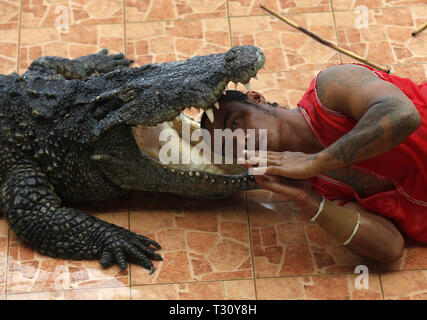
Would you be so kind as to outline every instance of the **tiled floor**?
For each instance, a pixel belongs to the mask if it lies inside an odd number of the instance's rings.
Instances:
[[[157,271],[149,277],[143,268],[131,264],[124,272],[115,266],[105,270],[95,261],[77,261],[54,259],[37,254],[9,231],[4,217],[0,216],[0,299],[341,299],[427,299],[427,247],[408,241],[404,256],[398,262],[385,266],[365,261],[332,240],[321,228],[307,220],[289,201],[268,192],[259,190],[242,193],[221,201],[198,201],[167,195],[133,192],[128,197],[82,207],[98,217],[146,235],[161,243],[164,261],[155,263]],[[41,55],[58,55],[71,58],[95,52],[105,47],[114,52],[122,51],[135,60],[136,66],[151,62],[163,62],[187,58],[194,55],[222,52],[237,44],[254,44],[262,48],[267,56],[266,68],[252,84],[253,88],[261,92],[270,100],[284,105],[295,106],[315,74],[328,65],[353,60],[324,47],[260,10],[258,6],[261,2],[323,37],[378,63],[390,65],[393,73],[421,82],[427,80],[427,30],[414,39],[409,34],[427,21],[427,0],[133,0],[0,0],[0,73],[23,72],[34,59]],[[355,11],[359,5],[368,7],[369,24],[367,30],[354,27],[361,11]],[[369,272],[369,289],[360,288],[360,275],[354,272],[357,265],[367,265]],[[57,29],[58,23],[64,24],[61,30]]]

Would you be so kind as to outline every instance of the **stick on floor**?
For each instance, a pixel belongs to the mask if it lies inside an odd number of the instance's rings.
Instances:
[[[420,33],[425,29],[427,28],[427,23],[426,23],[417,30],[411,33],[413,37],[414,36],[415,37],[416,35]]]
[[[307,30],[296,23],[282,16],[261,4],[260,7],[264,10],[268,12],[289,25],[298,30],[324,45],[349,56],[368,65],[385,72],[390,73],[390,67],[384,67],[375,63],[371,62],[363,57],[359,56],[352,52],[342,48],[330,42]]]

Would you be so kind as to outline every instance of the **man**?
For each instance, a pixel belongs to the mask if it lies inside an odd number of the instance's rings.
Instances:
[[[404,240],[401,231],[421,242],[427,242],[427,151],[427,83],[418,86],[410,80],[387,74],[359,64],[343,64],[329,67],[320,73],[313,81],[296,108],[287,109],[271,106],[260,93],[252,92],[246,94],[230,91],[220,99],[220,110],[213,108],[215,121],[211,124],[204,115],[200,123],[213,135],[213,129],[267,129],[267,168],[257,168],[261,154],[247,160],[246,166],[255,165],[254,172],[264,173],[255,177],[260,187],[283,195],[296,203],[302,211],[318,223],[333,237],[361,256],[383,263],[389,263],[396,260],[403,254]]]

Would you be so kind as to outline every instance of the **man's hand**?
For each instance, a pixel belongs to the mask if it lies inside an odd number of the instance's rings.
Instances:
[[[252,156],[248,152],[244,152],[247,157],[250,164],[256,167],[252,170],[254,175],[262,174],[271,175],[279,175],[279,176],[297,179],[305,179],[317,176],[320,172],[316,160],[318,155],[314,154],[307,154],[300,152],[273,152],[275,151],[260,152],[256,151]]]
[[[271,175],[255,175],[255,179],[259,187],[282,195],[287,199],[294,202],[304,213],[311,217],[315,215],[320,207],[321,197],[313,191],[309,180],[302,180],[292,179]]]

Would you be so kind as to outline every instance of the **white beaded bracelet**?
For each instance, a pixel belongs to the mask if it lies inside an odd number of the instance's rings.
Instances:
[[[352,233],[348,239],[342,244],[345,245],[346,245],[350,243],[350,242],[353,238],[357,232],[360,224],[360,213],[358,212],[357,211],[358,215],[358,220],[356,225]]]
[[[319,215],[323,209],[323,208],[325,201],[326,198],[324,197],[322,197],[322,200],[319,207],[318,211],[314,217],[312,218],[311,219],[312,222],[315,222],[316,219]]]

